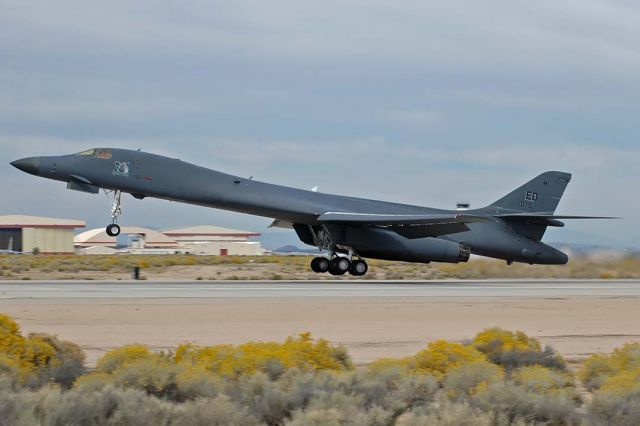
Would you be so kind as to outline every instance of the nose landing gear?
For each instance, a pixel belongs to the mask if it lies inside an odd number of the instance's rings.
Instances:
[[[106,231],[107,235],[111,236],[112,237],[116,237],[121,234],[121,229],[119,225],[117,224],[111,224],[107,226]]]
[[[116,237],[120,235],[121,231],[120,227],[117,223],[118,217],[122,214],[121,201],[121,197],[122,193],[119,189],[114,192],[114,200],[112,206],[111,212],[112,216],[112,223],[106,227],[106,234],[112,237]]]

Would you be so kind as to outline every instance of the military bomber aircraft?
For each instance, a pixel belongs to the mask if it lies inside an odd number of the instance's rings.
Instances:
[[[553,215],[571,177],[569,173],[550,171],[543,173],[487,207],[464,211],[438,209],[329,194],[266,183],[223,173],[164,156],[124,149],[100,148],[69,155],[24,158],[10,163],[20,170],[41,177],[65,182],[69,189],[96,194],[102,189],[113,195],[112,220],[105,230],[109,236],[120,235],[118,219],[122,212],[122,193],[128,193],[138,199],[150,197],[251,214],[275,219],[272,226],[294,229],[301,241],[329,254],[312,259],[311,268],[318,273],[365,275],[369,269],[364,258],[426,263],[433,262],[466,263],[472,254],[505,260],[509,264],[516,262],[559,265],[567,263],[568,255],[540,241],[548,227],[564,227],[563,219],[589,219],[597,217]]]

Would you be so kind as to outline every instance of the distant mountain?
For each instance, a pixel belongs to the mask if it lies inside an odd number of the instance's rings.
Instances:
[[[293,245],[286,245],[272,251],[279,253],[310,253],[316,254],[318,253],[318,249],[310,248],[300,248]]]
[[[603,245],[567,243],[555,242],[551,242],[550,245],[573,256],[583,257],[600,258],[625,257],[628,256],[640,256],[640,252],[637,248],[623,247],[615,247]]]
[[[283,246],[274,250],[274,251],[279,252],[287,253],[294,252],[298,252],[302,250],[297,247],[292,245],[286,245],[284,246]]]
[[[296,234],[293,230],[288,231],[284,230],[275,231],[271,230],[268,230],[263,232],[261,236],[257,238],[257,239],[265,249],[267,249],[276,251],[280,248],[284,246],[291,246],[295,247],[299,244],[302,245]]]

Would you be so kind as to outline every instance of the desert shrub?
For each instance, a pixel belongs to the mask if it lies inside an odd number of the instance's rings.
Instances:
[[[57,383],[65,387],[69,387],[77,377],[84,372],[84,355],[78,346],[72,343],[60,341],[56,337],[43,334],[32,334],[25,338],[22,334],[17,323],[5,315],[0,314],[0,365],[0,371],[5,375],[11,375],[15,384],[19,384],[33,388],[39,387],[46,383],[51,382]]]
[[[500,367],[485,361],[481,361],[468,364],[464,364],[450,370],[446,377],[444,384],[444,388],[448,397],[455,400],[468,398],[479,394],[487,389],[489,385],[502,381],[504,377],[504,372]]]
[[[533,393],[523,387],[510,383],[498,383],[491,386],[484,392],[471,399],[471,405],[485,412],[492,413],[496,419],[505,419],[509,422],[520,421],[544,423],[550,425],[578,425],[582,417],[578,414],[576,403],[569,398],[562,394],[554,395]]]
[[[427,348],[419,352],[415,355],[413,370],[418,372],[430,374],[442,379],[446,375],[448,371],[461,365],[481,361],[485,361],[486,357],[472,346],[455,343],[442,340],[438,340],[428,344]]]
[[[213,399],[201,399],[182,404],[175,418],[175,425],[204,426],[252,426],[260,424],[257,419],[253,418],[247,413],[246,409],[234,403],[226,395],[221,395]]]
[[[182,345],[177,349],[175,358],[178,363],[186,363],[203,366],[211,371],[227,377],[237,377],[242,375],[251,374],[257,371],[268,372],[273,376],[281,374],[285,369],[296,368],[307,371],[328,370],[347,370],[352,368],[351,362],[347,352],[343,347],[337,347],[330,345],[328,341],[322,339],[314,340],[309,333],[302,333],[295,337],[289,337],[284,343],[268,342],[252,342],[237,346],[229,345],[220,345],[208,347],[199,347],[191,345]]]
[[[515,384],[519,385],[534,393],[543,394],[556,394],[561,393],[575,400],[580,400],[579,396],[575,386],[574,379],[570,374],[556,371],[538,365],[524,367],[517,370],[513,373],[511,378]]]
[[[65,388],[70,388],[78,377],[84,374],[86,370],[84,366],[85,355],[78,345],[74,343],[66,341],[60,341],[57,337],[45,334],[30,334],[29,339],[37,338],[51,346],[55,352],[56,361],[50,368],[49,375],[49,379]]]
[[[560,371],[566,371],[567,369],[566,363],[562,357],[550,346],[546,346],[543,351],[510,351],[502,353],[498,358],[492,358],[492,361],[502,366],[509,372],[522,367],[536,365]]]
[[[415,357],[407,357],[405,358],[383,358],[372,361],[374,362],[369,366],[369,370],[373,373],[377,373],[390,370],[395,371],[401,373],[408,373],[410,369],[415,368]]]
[[[351,395],[357,395],[364,409],[378,407],[396,416],[401,414],[409,409],[427,404],[433,400],[439,389],[438,380],[432,376],[412,374],[408,375],[391,372],[376,374],[366,371],[350,372],[346,373],[342,372],[323,371],[314,373],[304,372],[297,370],[288,370],[278,382],[280,389],[284,391],[288,408],[292,411],[304,410],[320,395],[329,395],[336,392]]]
[[[439,388],[438,380],[433,376],[421,374],[413,374],[400,377],[398,380],[394,394],[405,405],[407,409],[412,409],[425,406],[434,401]]]
[[[528,336],[524,333],[520,331],[512,332],[497,327],[484,330],[477,334],[473,341],[473,345],[480,351],[485,354],[491,362],[501,365],[508,371],[530,365],[539,365],[560,370],[566,370],[566,365],[564,361],[551,347],[546,347],[543,351],[538,340]]]
[[[259,372],[249,376],[241,376],[237,382],[230,383],[226,392],[232,400],[244,407],[246,407],[250,415],[269,425],[279,425],[289,416],[291,411],[288,403],[288,399],[286,394],[279,386],[276,382],[271,382],[265,374]]]
[[[144,345],[127,345],[110,351],[105,354],[97,361],[95,369],[96,373],[111,373],[121,366],[128,363],[151,358],[155,358],[158,356],[152,352]]]
[[[473,341],[473,343],[476,348],[489,356],[498,353],[509,351],[528,351],[526,350],[541,351],[541,346],[537,339],[528,337],[524,332],[519,331],[513,332],[502,329],[498,327],[494,327],[485,330],[477,334]]]
[[[112,381],[115,385],[123,387],[132,388],[145,391],[147,394],[162,398],[174,400],[179,400],[183,399],[179,393],[177,383],[177,376],[181,373],[183,368],[166,358],[157,356],[130,362],[122,365],[111,373]]]
[[[635,391],[623,393],[597,392],[587,410],[587,415],[586,424],[596,426],[614,425],[619,426],[635,426],[640,424],[640,389]]]
[[[445,402],[436,408],[431,408],[427,410],[413,412],[403,417],[402,426],[422,426],[426,425],[433,426],[491,426],[496,425],[493,416],[488,413],[479,411],[464,403],[449,403]]]
[[[190,400],[200,398],[211,398],[215,397],[221,393],[223,388],[223,381],[219,376],[209,371],[196,367],[183,366],[182,370],[175,376],[177,392],[176,400],[181,401]]]
[[[593,391],[600,388],[607,378],[615,375],[619,371],[619,367],[615,366],[608,355],[592,355],[583,362],[582,367],[578,372],[578,376],[585,386],[588,389]]]
[[[146,426],[171,424],[174,413],[174,407],[170,404],[149,396],[142,392],[130,389],[120,389],[112,387],[105,387],[104,389],[94,392],[81,392],[77,390],[62,392],[55,389],[44,389],[39,392],[41,396],[35,408],[41,424],[54,425],[117,425],[132,424]]]
[[[306,410],[293,412],[291,421],[286,423],[288,425],[305,425],[310,424],[323,425],[328,424],[362,426],[385,426],[393,424],[394,417],[392,413],[378,406],[367,407],[362,395],[354,394],[347,394],[341,391],[337,391],[330,393],[322,393],[316,396],[310,403]],[[331,421],[323,422],[322,415],[326,416]]]
[[[631,388],[624,383],[626,378],[631,378],[636,370],[640,369],[640,343],[625,344],[622,348],[618,348],[610,355],[594,355],[585,360],[582,368],[579,372],[579,377],[587,388],[591,390],[599,389],[615,376],[621,374],[624,376],[615,380],[607,386],[609,391],[614,390],[614,386],[622,386],[623,390]]]
[[[640,367],[633,370],[624,370],[606,379],[600,388],[601,392],[611,392],[626,393],[632,391],[640,391]]]
[[[21,380],[22,372],[22,368],[19,362],[3,354],[0,354],[0,380],[4,380],[4,383],[10,383],[13,388],[17,388]]]

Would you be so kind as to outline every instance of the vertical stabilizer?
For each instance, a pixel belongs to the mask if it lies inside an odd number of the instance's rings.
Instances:
[[[543,173],[497,201],[489,206],[491,208],[498,208],[502,210],[543,214],[552,214],[554,213],[565,190],[571,179],[571,174],[557,171],[549,171]]]

